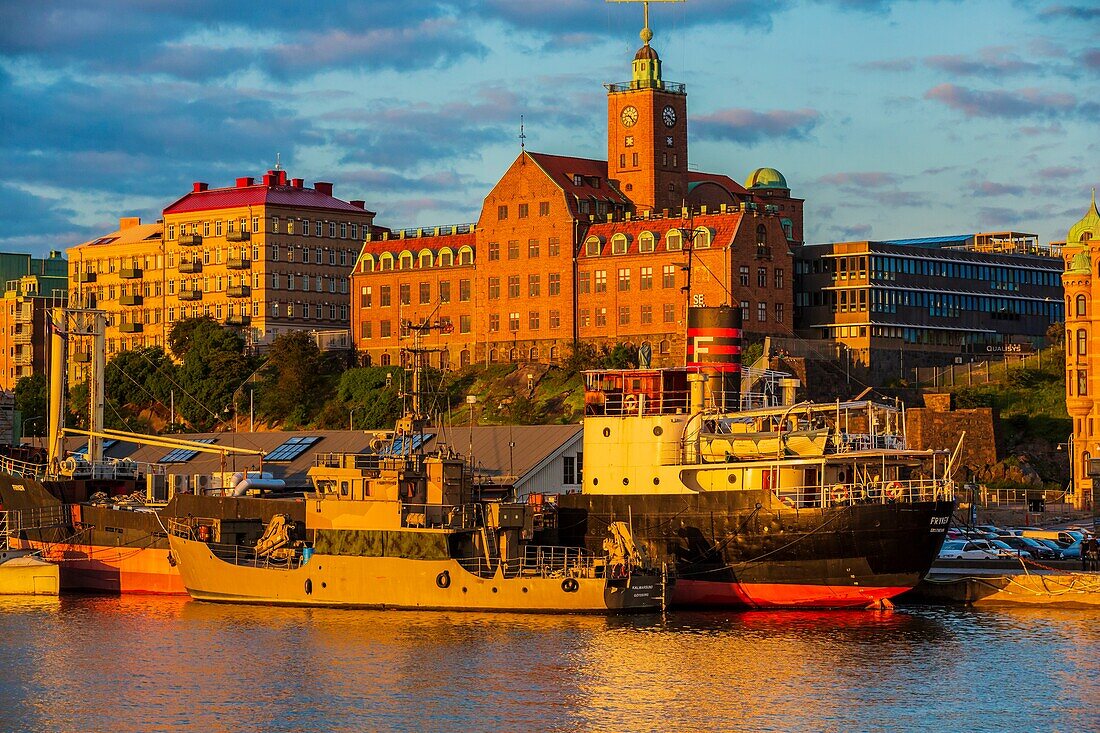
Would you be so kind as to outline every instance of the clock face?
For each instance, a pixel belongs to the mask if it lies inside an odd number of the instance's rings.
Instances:
[[[633,106],[628,106],[621,111],[621,120],[624,126],[631,127],[638,121],[638,110]]]
[[[675,124],[677,119],[675,110],[671,106],[667,106],[663,109],[662,118],[666,126],[672,128]]]

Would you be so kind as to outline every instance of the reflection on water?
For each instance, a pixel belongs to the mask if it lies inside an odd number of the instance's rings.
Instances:
[[[915,608],[894,612],[737,612],[612,618],[285,609],[205,604],[179,599],[131,597],[82,597],[57,600],[0,598],[0,730],[10,731],[291,730],[571,730],[630,731],[659,730],[1098,730],[1100,613],[1085,611]]]

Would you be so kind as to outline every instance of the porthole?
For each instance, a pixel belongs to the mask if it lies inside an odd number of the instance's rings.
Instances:
[[[599,485],[598,484],[598,478],[593,478],[592,480],[593,486]]]
[[[603,436],[606,437],[610,437],[611,433],[611,432],[610,428],[605,427],[603,430]]]
[[[322,582],[321,585],[322,589],[327,588],[327,582]]]
[[[629,485],[629,478],[625,477],[622,480],[622,484],[625,486]]]
[[[660,478],[655,476],[653,479],[653,484],[655,485],[659,485],[660,483]]]
[[[522,591],[523,593],[527,593],[528,592],[528,588],[526,587],[522,587]]]
[[[498,588],[496,587],[492,587],[492,593],[498,593]]]
[[[655,436],[661,436],[663,433],[663,429],[662,427],[658,425],[659,426],[654,426],[653,431],[652,431]]]
[[[729,473],[727,479],[730,484],[732,484],[736,483],[737,477],[736,479],[736,474],[732,473]]]
[[[468,591],[467,587],[463,587],[462,590],[463,593],[467,593]]]

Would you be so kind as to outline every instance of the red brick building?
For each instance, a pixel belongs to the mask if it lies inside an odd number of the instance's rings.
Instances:
[[[370,364],[397,363],[402,345],[402,323],[429,318],[450,323],[449,329],[428,334],[425,344],[441,349],[437,363],[461,366],[474,361],[554,361],[568,355],[568,346],[578,340],[605,344],[649,342],[656,363],[680,362],[687,303],[741,305],[749,335],[789,334],[792,303],[790,246],[802,243],[802,200],[792,198],[782,175],[771,169],[757,169],[744,187],[725,175],[688,171],[686,91],[684,85],[662,81],[660,58],[647,41],[634,58],[632,81],[608,85],[608,161],[522,152],[486,197],[477,223],[444,228],[395,231],[367,240],[353,274],[352,326],[356,345]]]

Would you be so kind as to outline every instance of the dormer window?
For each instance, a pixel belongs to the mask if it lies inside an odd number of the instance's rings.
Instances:
[[[629,237],[625,234],[621,233],[617,233],[611,238],[612,250],[612,254],[617,255],[627,254],[630,241]]]
[[[583,177],[579,174],[573,174],[573,186],[581,186],[583,182]]]
[[[602,240],[597,236],[591,236],[585,240],[585,255],[591,257],[596,257],[600,256],[602,249]]]

